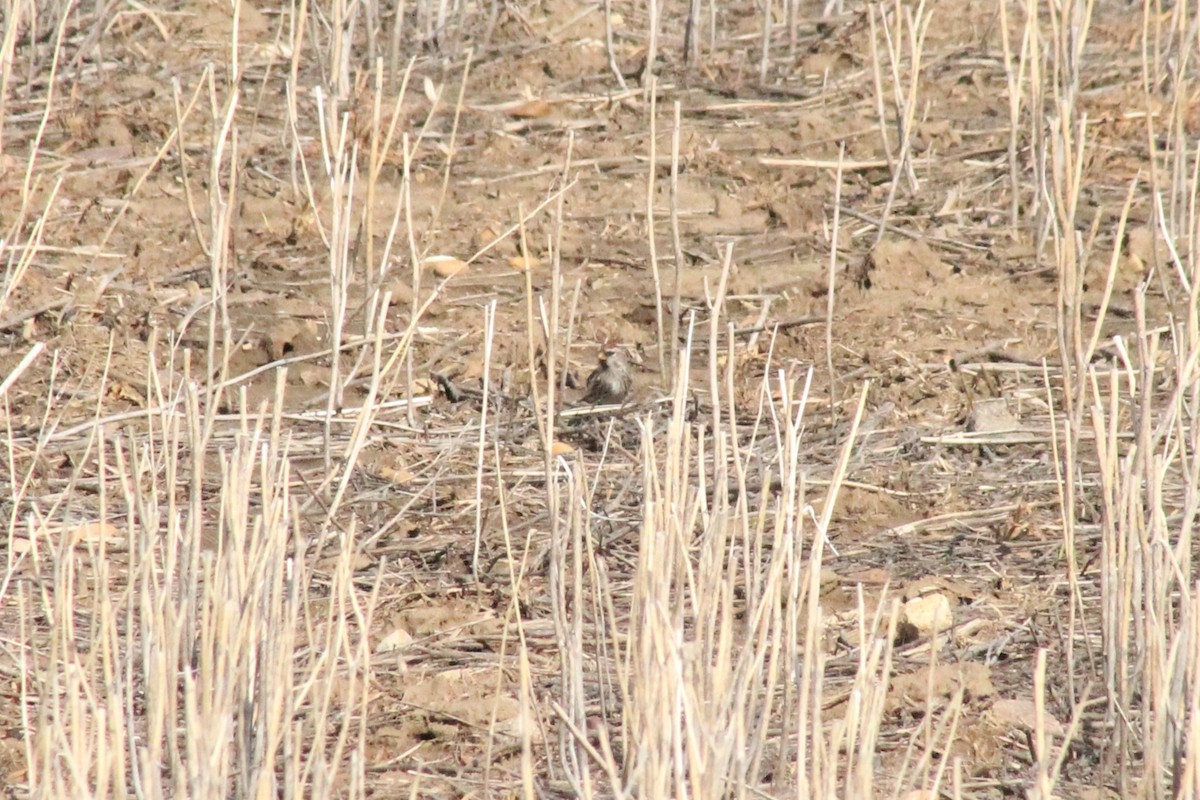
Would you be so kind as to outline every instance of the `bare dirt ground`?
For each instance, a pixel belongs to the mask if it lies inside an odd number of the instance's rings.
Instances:
[[[869,385],[866,412],[831,526],[823,586],[830,710],[847,698],[837,676],[856,663],[857,596],[946,600],[955,630],[942,638],[932,679],[928,632],[914,628],[898,643],[879,753],[879,775],[897,775],[912,731],[929,709],[965,689],[953,749],[968,797],[1020,795],[1035,759],[1026,730],[1037,649],[1048,651],[1048,713],[1064,724],[1098,667],[1070,608],[1051,410],[1059,415],[1059,274],[1049,262],[1030,131],[1018,136],[1015,225],[1006,75],[996,3],[965,0],[934,12],[924,42],[909,179],[902,171],[880,242],[898,143],[890,68],[882,64],[886,144],[880,131],[868,9],[801,19],[793,52],[778,38],[766,81],[759,80],[761,18],[753,3],[723,3],[715,41],[701,24],[697,60],[683,61],[683,16],[668,3],[657,62],[655,141],[645,76],[645,9],[614,1],[613,33],[624,89],[609,68],[604,17],[595,3],[551,0],[481,11],[437,44],[406,30],[379,112],[385,131],[409,56],[414,59],[396,130],[411,146],[411,200],[392,243],[387,234],[405,194],[403,147],[394,142],[369,182],[373,85],[365,38],[356,39],[346,98],[334,101],[325,23],[312,18],[312,47],[291,72],[290,16],[271,3],[241,3],[234,170],[210,171],[228,89],[233,21],[224,3],[131,4],[103,19],[70,18],[52,78],[53,29],[22,38],[7,100],[0,165],[0,228],[42,245],[0,307],[0,377],[12,371],[36,342],[48,347],[3,395],[9,446],[3,470],[30,480],[0,507],[19,531],[34,508],[53,508],[64,528],[90,521],[130,524],[76,492],[101,480],[88,439],[100,417],[111,437],[158,400],[146,364],[200,381],[223,380],[222,415],[272,400],[278,363],[288,364],[285,419],[305,535],[327,523],[321,496],[330,437],[347,436],[353,419],[325,427],[331,380],[330,190],[321,161],[320,102],[343,111],[361,171],[353,196],[347,338],[371,335],[367,297],[379,286],[393,292],[387,329],[400,332],[442,279],[430,268],[414,281],[413,255],[478,256],[434,297],[384,401],[414,400],[385,408],[367,439],[334,526],[358,531],[356,585],[379,590],[370,636],[406,645],[374,662],[363,753],[370,796],[505,794],[520,791],[522,750],[502,737],[520,726],[515,654],[504,622],[516,603],[525,622],[539,724],[553,731],[561,681],[547,572],[549,512],[539,485],[543,460],[530,395],[526,277],[536,304],[550,302],[552,239],[559,231],[562,314],[577,302],[562,406],[570,408],[602,342],[612,338],[640,355],[633,404],[615,415],[562,421],[559,436],[597,481],[596,526],[614,585],[638,560],[640,419],[662,419],[671,383],[661,372],[646,200],[650,153],[655,148],[654,239],[668,301],[678,265],[684,330],[693,312],[703,341],[727,246],[733,254],[724,319],[736,329],[732,397],[753,415],[765,376],[814,374],[802,454],[818,512],[862,388]],[[1103,339],[1133,328],[1133,288],[1159,260],[1146,190],[1135,192],[1125,242],[1111,241],[1132,176],[1148,169],[1147,109],[1138,76],[1140,10],[1107,3],[1091,29],[1080,103],[1090,121],[1078,235],[1092,247],[1083,318],[1096,318],[1114,245],[1118,268]],[[476,505],[476,451],[488,302],[497,308],[491,358],[500,474],[517,475]],[[225,298],[230,349],[209,353],[212,298],[210,188],[215,177],[231,201]],[[1064,797],[1106,784],[1107,731],[1086,714],[1059,783]],[[0,706],[13,786],[23,785],[20,692],[8,689]],[[368,364],[357,349],[342,357],[340,409],[369,400]],[[1076,560],[1085,585],[1098,569],[1098,512],[1078,517]],[[541,793],[569,793],[548,732],[532,756]],[[670,229],[673,104],[679,103],[678,248]],[[521,597],[512,597],[506,536],[529,548]],[[697,416],[709,408],[705,350],[696,346],[692,396]],[[826,325],[839,153],[843,161],[831,326]],[[1161,321],[1177,301],[1151,288],[1149,317]],[[517,270],[520,212],[533,270]],[[214,454],[204,491],[214,498],[225,480]],[[467,396],[453,403],[435,383],[440,374]],[[60,434],[33,452],[47,416]],[[22,212],[51,207],[40,231]],[[293,79],[298,119],[291,131],[287,87]]]

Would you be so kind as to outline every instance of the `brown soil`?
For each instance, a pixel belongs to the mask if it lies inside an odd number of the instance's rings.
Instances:
[[[669,196],[672,103],[682,107],[678,191],[684,324],[695,311],[698,341],[707,343],[708,297],[720,279],[724,247],[734,246],[727,317],[738,328],[736,395],[751,410],[766,371],[815,372],[805,449],[818,510],[861,386],[870,382],[866,421],[836,513],[824,596],[844,647],[853,640],[855,585],[876,599],[885,584],[905,600],[935,593],[948,599],[956,629],[930,682],[927,636],[900,648],[881,771],[904,757],[904,735],[934,693],[967,687],[961,756],[977,796],[1000,796],[1010,781],[1023,781],[1032,755],[1006,701],[1029,701],[1035,649],[1049,648],[1056,718],[1071,717],[1064,675],[1091,678],[1087,663],[1068,664],[1060,635],[1067,594],[1049,404],[1058,402],[1042,374],[1058,375],[1057,277],[1040,234],[1028,135],[1020,137],[1020,221],[1010,224],[1007,95],[995,3],[966,0],[935,16],[927,37],[913,168],[919,186],[902,179],[883,240],[875,243],[891,180],[876,113],[866,10],[802,24],[793,58],[781,42],[766,85],[759,84],[756,4],[723,3],[723,37],[694,65],[681,62],[682,22],[671,10],[658,64],[655,238],[665,288],[676,283]],[[206,352],[210,338],[209,199],[213,113],[203,79],[210,64],[219,99],[228,93],[230,20],[224,3],[181,2],[116,17],[91,48],[86,27],[67,31],[53,104],[29,185],[24,174],[46,96],[50,42],[25,45],[3,132],[0,227],[24,241],[34,234],[17,214],[53,202],[38,254],[0,311],[0,376],[12,369],[37,341],[49,347],[3,398],[12,441],[30,443],[50,410],[60,429],[136,411],[153,403],[147,360],[182,375],[181,346],[191,348],[191,375],[202,377],[224,354]],[[635,69],[644,51],[642,13],[618,1],[617,46],[629,88],[622,91],[606,64],[603,20],[593,3],[549,0],[505,6],[485,43],[486,16],[463,29],[476,45],[456,119],[465,61],[455,43],[428,44],[414,65],[398,128],[415,142],[411,213],[416,251],[468,259],[571,179],[561,210],[562,312],[579,286],[579,313],[567,366],[578,386],[608,338],[639,352],[636,409],[649,409],[668,389],[658,370],[655,294],[647,236],[648,101]],[[423,794],[467,792],[483,772],[491,716],[515,730],[521,713],[509,682],[496,705],[498,632],[510,601],[502,532],[495,517],[484,517],[485,581],[472,580],[474,471],[436,453],[471,453],[476,402],[449,402],[430,377],[442,373],[466,393],[480,385],[485,304],[497,303],[493,380],[507,397],[506,467],[541,469],[530,403],[524,272],[511,268],[521,243],[513,233],[470,263],[429,306],[413,349],[411,390],[429,403],[384,414],[361,460],[347,511],[370,536],[360,564],[369,584],[386,562],[378,636],[422,643],[416,655],[377,667],[369,752],[376,797],[406,797],[417,772]],[[326,80],[318,57],[300,59],[297,98],[302,155],[288,146],[286,21],[274,6],[246,2],[240,23],[242,79],[234,170],[216,176],[234,207],[227,288],[229,367],[223,412],[271,400],[276,361],[289,363],[286,398],[301,492],[322,480],[323,425],[298,415],[326,409],[331,369],[327,349],[332,302],[325,236],[333,221],[326,180],[313,180],[319,210],[310,207],[298,165],[321,172],[315,86]],[[1128,178],[1147,163],[1145,125],[1126,109],[1143,98],[1133,80],[1140,9],[1107,5],[1088,54],[1113,66],[1083,92],[1093,135],[1107,143],[1086,167],[1083,221],[1100,220],[1084,307],[1097,308]],[[402,191],[403,160],[393,147],[368,198],[365,177],[354,190],[356,217],[348,336],[368,335],[362,303],[377,284],[393,291],[388,330],[400,332],[439,279],[429,270],[415,282],[403,218],[385,274],[377,268]],[[1158,257],[1145,194],[1135,197],[1107,333],[1132,327],[1130,289]],[[524,604],[539,699],[554,699],[558,679],[543,574],[535,561]],[[638,486],[626,470],[602,471],[613,570],[632,562]],[[525,225],[534,294],[548,302],[554,202]],[[835,161],[845,151],[830,352],[825,345],[835,168],[772,164],[785,159]],[[67,437],[48,446],[27,499],[56,493],[85,442]],[[507,523],[545,553],[546,509],[519,480]],[[366,172],[373,78],[363,77],[341,103]],[[1067,786],[1095,781],[1103,735],[1086,731],[1064,777]],[[624,413],[607,464],[637,463],[636,413]],[[600,461],[601,424],[561,433],[591,464]],[[518,749],[493,752],[492,781],[518,783]],[[200,92],[179,143],[163,148],[176,124],[175,80],[183,108]],[[339,404],[361,405],[368,382],[352,381]],[[708,408],[705,374],[694,383],[698,414]],[[366,374],[356,351],[341,366]],[[5,454],[24,466],[32,448]],[[0,499],[5,515],[29,512]],[[1085,538],[1080,563],[1096,551]]]

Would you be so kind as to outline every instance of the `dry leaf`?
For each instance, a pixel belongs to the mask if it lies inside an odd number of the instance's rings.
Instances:
[[[124,542],[124,534],[118,527],[107,522],[99,521],[93,521],[76,526],[68,530],[67,534],[72,544],[106,542],[110,544]]]
[[[374,560],[369,556],[363,553],[357,553],[349,556],[349,567],[352,572],[357,572],[368,568],[374,565]],[[338,569],[341,557],[339,554],[321,559],[316,562],[316,567],[320,570],[329,572],[333,572]]]
[[[143,405],[144,398],[134,390],[134,388],[121,381],[115,380],[108,385],[108,398],[116,400],[123,400],[139,406]]]
[[[511,268],[516,270],[523,271],[530,269],[534,269],[540,266],[540,260],[534,257],[515,256],[509,259],[508,263]]]
[[[422,264],[426,268],[430,268],[439,276],[445,278],[451,277],[460,273],[467,269],[468,265],[464,262],[452,256],[440,255],[427,257]]]
[[[511,117],[522,119],[529,119],[545,117],[552,112],[552,106],[547,102],[539,98],[534,98],[509,108],[508,113]]]
[[[476,248],[482,249],[491,245],[495,240],[499,238],[499,234],[489,225],[476,233],[474,240]]]
[[[10,552],[15,555],[24,555],[33,552],[34,548],[32,541],[30,539],[15,537],[10,540]]]
[[[381,727],[375,728],[372,732],[373,738],[384,738],[397,739],[405,737],[407,735],[404,730],[395,726],[386,725]]]
[[[461,380],[464,379],[477,379],[482,377],[484,373],[484,365],[482,360],[478,358],[473,358],[468,361],[464,370],[456,377]]]
[[[404,484],[410,482],[415,476],[413,472],[404,468],[394,468],[385,466],[379,468],[378,472],[380,477],[395,484]]]
[[[832,569],[827,567],[822,567],[820,575],[820,586],[822,593],[837,587],[844,582],[844,578],[839,573]]]
[[[407,631],[401,628],[397,628],[380,640],[376,648],[376,653],[388,653],[403,650],[409,647],[413,641],[413,636]]]
[[[878,568],[867,568],[860,570],[851,572],[846,575],[846,580],[851,583],[874,584],[883,584],[888,582],[892,578],[886,569]]]

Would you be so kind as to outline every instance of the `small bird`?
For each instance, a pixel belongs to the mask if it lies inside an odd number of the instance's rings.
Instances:
[[[620,404],[628,397],[632,383],[631,365],[627,354],[620,347],[608,346],[599,355],[599,366],[587,377],[586,390],[581,402],[595,405]]]

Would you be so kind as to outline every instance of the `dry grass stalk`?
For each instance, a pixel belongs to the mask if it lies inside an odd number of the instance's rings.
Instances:
[[[649,100],[648,105],[649,132],[648,139],[648,158],[646,192],[646,215],[648,258],[653,277],[655,296],[655,319],[658,348],[658,362],[660,374],[665,378],[667,369],[667,354],[675,345],[667,341],[663,316],[663,296],[661,276],[657,253],[655,203],[657,192],[657,79],[650,77],[648,91]],[[650,5],[654,6],[657,0],[650,0]],[[673,152],[672,158],[674,163],[675,156]],[[678,273],[679,264],[675,266]]]
[[[833,332],[837,277],[838,254],[841,238],[841,199],[843,187],[843,171],[841,165],[845,150],[844,145],[839,150],[838,166],[835,178],[835,191],[832,226],[829,238],[830,252],[827,279],[825,342],[826,363],[830,388],[830,405],[831,419],[836,423],[838,404],[838,378],[833,366],[834,350],[834,341]],[[884,226],[879,225],[879,233],[883,234]]]
[[[1102,541],[1100,579],[1103,667],[1108,723],[1113,726],[1115,742],[1110,764],[1120,792],[1138,791],[1149,797],[1176,796],[1193,778],[1175,768],[1193,757],[1177,720],[1197,714],[1195,695],[1182,692],[1187,680],[1183,658],[1194,612],[1190,590],[1197,483],[1194,474],[1180,482],[1174,463],[1197,453],[1195,412],[1176,399],[1194,392],[1198,356],[1193,323],[1171,327],[1173,347],[1164,350],[1160,333],[1146,324],[1146,285],[1135,293],[1136,328],[1131,349],[1121,349],[1122,365],[1102,370],[1093,363],[1111,297],[1119,252],[1114,246],[1096,319],[1089,336],[1084,329],[1085,270],[1096,235],[1095,224],[1086,240],[1079,232],[1078,218],[1089,148],[1086,121],[1076,114],[1083,54],[1092,11],[1091,4],[1075,3],[1050,16],[1056,71],[1053,89],[1059,116],[1049,138],[1049,154],[1036,157],[1051,167],[1043,197],[1050,201],[1048,223],[1060,279],[1059,334],[1064,373],[1061,385],[1065,415],[1061,455],[1065,545],[1072,582],[1072,629],[1084,617],[1077,562],[1076,513],[1083,492],[1076,475],[1085,453],[1082,443],[1083,416],[1090,416],[1101,491]],[[1060,753],[1051,770],[1044,759],[1039,762],[1038,796],[1049,796],[1064,755]],[[1136,182],[1131,182],[1113,241],[1120,243],[1135,195]],[[1192,296],[1193,278],[1179,271],[1180,285]],[[1039,683],[1045,683],[1044,655],[1039,665]],[[1134,438],[1130,447],[1121,443],[1127,432]],[[1134,410],[1130,420],[1122,409]]]
[[[1016,231],[1020,221],[1022,187],[1020,178],[1021,172],[1018,160],[1018,147],[1020,136],[1024,93],[1026,86],[1026,71],[1029,65],[1034,39],[1037,35],[1036,16],[1027,16],[1030,10],[1036,11],[1036,7],[1026,6],[1027,14],[1023,28],[1020,53],[1015,66],[1010,38],[1007,3],[999,6],[999,23],[1009,106],[1009,140],[1008,159],[1010,187],[1010,226]]]
[[[914,10],[896,3],[891,19],[885,10],[879,9],[880,26],[884,35],[890,66],[894,110],[898,132],[899,150],[892,165],[892,178],[881,218],[884,222],[877,228],[876,243],[882,241],[886,231],[886,221],[890,215],[902,175],[905,179],[910,193],[917,192],[920,187],[912,162],[912,148],[919,93],[924,42],[932,17],[922,0]],[[908,46],[908,84],[906,90],[902,85],[903,60],[897,40],[905,36]],[[892,162],[891,149],[886,146],[886,134],[881,133],[885,140],[885,148]],[[872,16],[877,12],[872,8]]]
[[[32,571],[53,593],[18,589],[14,599],[30,613],[44,614],[50,634],[43,653],[27,652],[22,699],[37,715],[30,721],[29,786],[35,796],[103,797],[141,791],[160,796],[185,788],[194,797],[274,795],[284,783],[317,791],[346,779],[345,749],[361,737],[362,706],[369,677],[368,631],[375,601],[375,592],[361,593],[351,582],[349,537],[331,562],[326,586],[316,595],[304,537],[297,534],[291,475],[278,402],[273,416],[243,417],[215,475],[194,454],[208,437],[198,391],[151,368],[164,392],[186,397],[183,414],[173,409],[111,438],[101,426],[92,442],[93,457],[113,479],[97,482],[100,517],[119,510],[130,524],[87,541],[74,540],[86,530],[31,517],[21,533],[33,547],[14,567]],[[217,514],[209,514],[203,498],[217,488]],[[277,760],[281,752],[308,752],[305,760]],[[185,478],[179,485],[159,482],[164,474]],[[91,640],[86,651],[75,645],[81,635]],[[277,400],[283,400],[283,375],[277,383]],[[229,758],[206,759],[202,753],[223,753]],[[27,628],[31,642],[43,636]]]
[[[680,230],[679,199],[679,162],[681,131],[681,102],[675,101],[673,109],[670,185],[670,213],[674,266],[674,279],[670,305],[671,322],[669,340],[663,344],[668,350],[666,356],[669,375],[673,378],[678,372],[680,326],[682,314],[681,285],[685,262]]]

